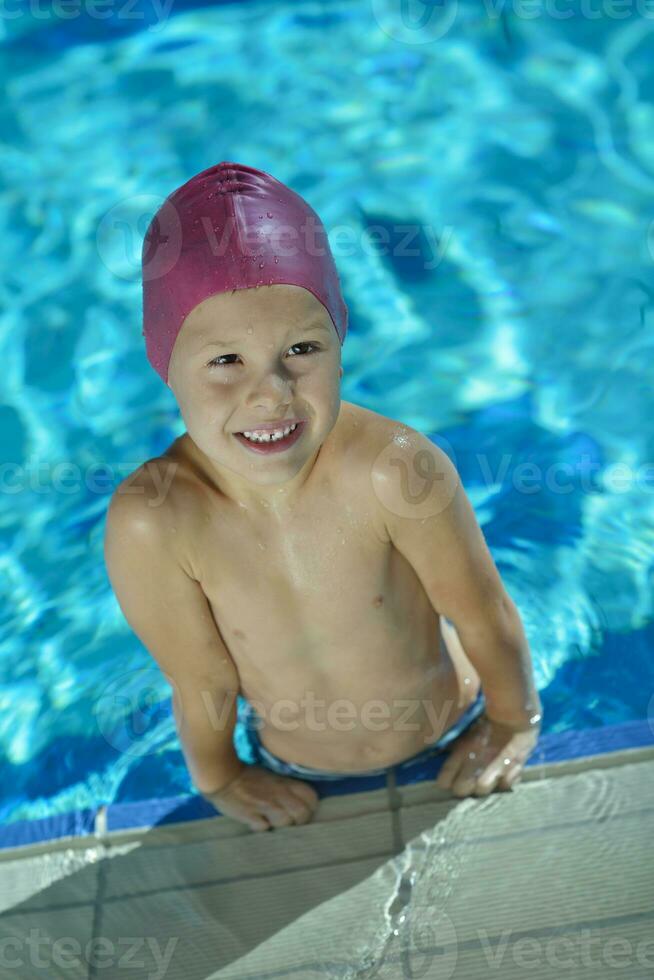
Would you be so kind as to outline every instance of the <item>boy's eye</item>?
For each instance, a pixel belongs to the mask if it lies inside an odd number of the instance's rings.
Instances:
[[[230,366],[234,362],[226,363],[219,363],[226,358],[238,357],[234,354],[230,354],[228,355],[220,355],[209,362],[208,367],[221,366]],[[302,342],[291,346],[288,350],[292,351],[298,348],[304,348],[311,347],[318,351],[319,347],[311,342]],[[298,356],[296,353],[290,356]],[[307,352],[312,354],[312,351]]]

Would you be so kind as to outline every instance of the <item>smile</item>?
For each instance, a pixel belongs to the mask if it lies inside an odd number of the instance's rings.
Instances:
[[[235,433],[235,438],[244,446],[251,451],[262,454],[268,454],[282,452],[288,449],[296,443],[304,430],[306,423],[303,421],[296,424],[287,435],[284,435],[280,438],[265,437],[257,439],[249,438],[243,433]]]

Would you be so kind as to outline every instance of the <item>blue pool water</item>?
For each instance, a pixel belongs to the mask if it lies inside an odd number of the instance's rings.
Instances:
[[[441,31],[401,21],[394,0],[262,3],[180,6],[160,23],[143,2],[144,20],[4,20],[2,136],[2,369],[1,440],[0,822],[191,790],[172,719],[168,685],[123,618],[105,575],[102,546],[107,501],[116,483],[184,431],[172,396],[145,360],[140,327],[139,254],[146,223],[164,196],[189,176],[224,158],[264,168],[305,195],[328,227],[351,318],[344,354],[343,398],[408,423],[435,439],[455,460],[508,591],[519,607],[531,646],[548,733],[653,717],[654,354],[654,20],[642,19],[519,17],[506,5],[440,4]],[[403,246],[392,237],[400,224],[418,224],[421,234]],[[382,249],[365,232],[382,227],[397,247]],[[353,248],[331,237],[341,225],[357,231]]]

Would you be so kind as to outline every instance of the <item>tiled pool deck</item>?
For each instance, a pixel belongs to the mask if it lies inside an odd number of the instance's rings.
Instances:
[[[435,759],[427,762],[403,782],[395,769],[386,778],[350,779],[317,786],[322,799],[311,823],[258,834],[218,813],[199,796],[119,805],[44,820],[11,824],[0,829],[0,977],[163,978],[171,980],[347,976],[347,966],[360,961],[360,947],[383,921],[399,868],[429,850],[421,887],[411,898],[412,929],[389,942],[382,961],[359,976],[541,979],[640,977],[654,976],[654,777],[654,734],[646,721],[543,737],[513,792],[460,800],[434,786]]]

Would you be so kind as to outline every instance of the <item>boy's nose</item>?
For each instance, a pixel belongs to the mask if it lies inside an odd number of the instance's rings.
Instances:
[[[278,373],[271,373],[261,378],[258,383],[254,383],[248,401],[248,408],[260,408],[271,414],[279,415],[288,414],[287,409],[292,403],[292,392],[288,380],[283,378]]]

